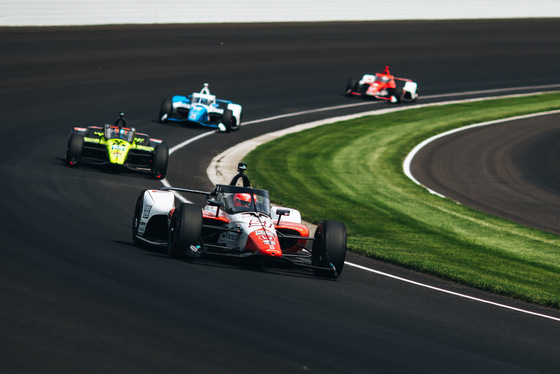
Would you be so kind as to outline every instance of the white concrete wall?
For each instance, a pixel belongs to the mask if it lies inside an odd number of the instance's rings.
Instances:
[[[198,23],[246,22],[324,21],[420,19],[530,18],[553,17],[560,17],[560,0],[402,0],[398,1],[382,0],[0,0],[0,26],[24,26],[115,24]]]

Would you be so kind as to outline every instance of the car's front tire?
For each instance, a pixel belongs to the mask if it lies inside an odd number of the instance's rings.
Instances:
[[[155,147],[152,163],[152,168],[151,175],[156,179],[161,179],[165,178],[168,164],[169,152],[166,143],[161,143]]]
[[[185,203],[181,203],[176,209],[172,216],[169,229],[168,244],[168,253],[171,258],[192,260],[194,257],[189,255],[185,256],[185,251],[189,250],[191,246],[196,244],[200,240],[202,233],[202,213],[201,208],[193,204]]]
[[[224,111],[222,115],[222,122],[226,128],[226,132],[230,132],[239,128],[239,126],[235,117],[232,110],[228,109],[224,109]]]
[[[324,220],[319,223],[315,232],[312,250],[312,265],[324,268],[322,269],[314,269],[315,275],[337,277],[341,274],[344,264],[346,254],[347,236],[346,227],[342,222],[330,220]],[[334,268],[335,272],[326,269],[331,269],[331,264]]]
[[[68,142],[67,147],[66,155],[65,159],[66,165],[70,166],[75,167],[79,166],[82,155],[84,142],[84,136],[80,134],[76,133],[72,133]]]
[[[358,85],[358,80],[353,78],[350,78],[347,80],[345,94],[349,96],[352,92],[357,91]]]
[[[172,100],[168,99],[164,99],[160,107],[159,116],[158,118],[159,122],[163,123],[167,122],[167,119],[172,116],[172,112],[173,108]]]

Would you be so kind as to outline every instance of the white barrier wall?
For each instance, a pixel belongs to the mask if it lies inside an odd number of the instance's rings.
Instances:
[[[60,25],[183,23],[261,22],[310,21],[391,20],[402,19],[464,19],[560,17],[560,0],[403,0],[399,1],[379,0],[176,0],[0,0],[0,26],[37,26]]]

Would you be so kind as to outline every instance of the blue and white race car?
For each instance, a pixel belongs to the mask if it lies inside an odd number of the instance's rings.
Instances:
[[[239,129],[241,125],[242,111],[242,106],[227,100],[222,100],[216,99],[216,96],[210,94],[209,86],[206,82],[203,88],[199,93],[195,92],[188,96],[175,95],[172,99],[165,99],[161,105],[159,115],[159,121],[163,123],[171,121],[178,122],[187,122],[196,123],[207,127],[216,128],[224,132],[228,132]]]

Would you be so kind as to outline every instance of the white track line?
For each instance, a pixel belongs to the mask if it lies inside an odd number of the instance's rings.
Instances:
[[[425,98],[437,98],[446,97],[461,96],[479,94],[501,93],[515,91],[522,89],[538,90],[547,89],[560,89],[560,84],[553,84],[549,85],[544,85],[530,86],[519,88],[506,88],[486,90],[472,91],[445,94],[424,96],[421,97]]]
[[[215,130],[211,131],[208,131],[192,138],[190,138],[175,146],[169,149],[169,156],[178,150],[188,145],[212,134],[218,131]],[[193,203],[185,198],[179,193],[173,190],[174,195],[178,198],[183,202],[188,203]],[[166,187],[171,187],[171,185],[166,178],[159,181]]]
[[[403,170],[406,176],[415,183],[427,189],[431,193],[445,198],[445,196],[424,186],[417,180],[413,176],[410,169],[412,160],[420,150],[432,142],[436,140],[452,134],[474,128],[481,127],[523,119],[548,115],[560,113],[560,110],[555,110],[553,111],[543,112],[534,114],[524,115],[507,118],[469,125],[442,133],[425,140],[419,144],[408,154],[403,163]]]
[[[526,314],[560,322],[560,318],[510,306],[483,299],[478,298],[432,286],[383,272],[345,261],[345,264],[349,266],[414,285],[425,288],[463,298]],[[367,112],[348,116],[333,118],[327,120],[317,121],[313,123],[317,126],[323,124],[350,118],[355,118],[375,114],[379,114],[393,111],[413,109],[426,106],[439,105],[444,105],[452,103],[469,102],[490,99],[488,98],[461,100],[449,102],[420,105],[415,105],[410,107],[394,108],[372,112]],[[247,125],[261,123],[273,120],[338,109],[376,104],[376,102],[364,103],[336,106],[274,116],[246,122],[242,125]],[[185,146],[217,132],[213,130],[189,139],[171,148],[169,152],[170,155]],[[494,93],[511,91],[518,89],[512,88],[510,89],[503,89],[483,91],[475,91],[462,93],[442,95],[424,96],[427,98],[436,98],[442,96],[454,96],[484,93]],[[549,88],[560,87],[560,85],[543,86],[525,87],[526,88]],[[496,123],[512,120],[511,118],[486,123],[486,125]],[[160,182],[168,187],[172,186],[164,179]],[[524,96],[528,94],[517,94],[515,95],[508,95],[508,97]],[[182,201],[190,202],[180,195],[176,194]],[[411,179],[420,185],[411,175],[409,171],[407,172]],[[408,164],[407,168],[410,169],[411,156],[409,161],[405,160]],[[301,127],[307,124],[295,126],[301,130]],[[424,147],[427,143],[427,141],[421,143]],[[448,134],[458,130],[453,130],[445,134]],[[530,117],[528,116],[520,116],[519,118]],[[219,158],[218,154],[213,161]],[[474,127],[477,125],[472,125],[469,127]],[[478,124],[479,127],[484,124]],[[443,135],[434,137],[434,138],[443,136]]]
[[[483,299],[440,288],[411,280],[376,270],[365,267],[357,264],[351,263],[346,261],[345,264],[362,270],[380,275],[407,283],[415,285],[421,287],[430,289],[439,292],[448,294],[459,297],[495,306],[502,308],[511,310],[544,318],[560,322],[560,318],[555,317],[518,308]]]
[[[363,103],[358,103],[342,105],[322,108],[285,114],[269,117],[263,119],[259,119],[251,121],[245,122],[244,125],[255,124],[278,119],[294,117],[302,115],[340,109],[364,106],[371,105],[378,105],[382,102],[361,102]]]

